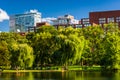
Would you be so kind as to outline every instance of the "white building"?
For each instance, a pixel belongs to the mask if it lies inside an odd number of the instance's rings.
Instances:
[[[58,17],[56,20],[53,20],[53,25],[68,25],[69,24],[70,25],[75,24],[79,24],[79,20],[74,19],[74,16],[69,15],[66,15]]]
[[[53,20],[54,20],[58,19],[53,17],[48,17],[46,18],[42,18],[42,22],[46,22],[50,24],[51,25],[53,25]]]
[[[30,27],[36,26],[36,23],[41,22],[41,13],[36,10],[30,10],[30,12],[27,12],[23,14],[18,14],[11,16],[10,17],[10,23],[9,21],[10,25],[10,32],[27,32],[29,26]]]

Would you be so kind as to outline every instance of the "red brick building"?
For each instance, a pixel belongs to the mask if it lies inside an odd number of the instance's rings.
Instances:
[[[91,25],[96,24],[104,26],[102,25],[105,24],[112,22],[115,23],[118,23],[119,28],[120,26],[120,10],[115,10],[113,11],[106,11],[94,12],[90,12],[89,15],[90,24],[93,24]]]

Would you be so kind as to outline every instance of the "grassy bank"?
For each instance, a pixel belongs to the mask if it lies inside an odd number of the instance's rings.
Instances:
[[[62,66],[55,66],[51,67],[44,67],[41,71],[40,68],[36,68],[35,70],[4,70],[1,72],[55,72],[59,71],[57,72],[68,71],[76,71],[74,70],[79,71],[87,71],[91,70],[92,71],[96,71],[101,70],[101,67],[99,66],[91,66],[93,67],[87,66],[68,66],[66,70],[64,70]]]
[[[85,70],[83,71],[90,70],[101,70],[101,67],[99,66],[68,66],[68,70]]]
[[[1,72],[61,72],[61,70],[4,70]]]

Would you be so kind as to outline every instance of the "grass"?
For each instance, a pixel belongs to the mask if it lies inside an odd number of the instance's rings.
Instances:
[[[60,72],[60,70],[3,70],[3,72]]]
[[[67,71],[72,71],[72,70],[76,71],[74,70],[78,71],[76,70],[83,71],[90,71],[88,70],[96,71],[101,70],[101,67],[99,66],[91,66],[93,67],[87,66],[82,66],[77,65],[73,66],[68,66],[68,69],[66,70],[64,70],[63,71],[62,66],[58,66],[48,67],[44,67],[43,70],[38,69],[36,70],[4,70],[1,72],[58,72]]]
[[[68,69],[71,70],[101,70],[101,67],[99,66],[68,66]]]

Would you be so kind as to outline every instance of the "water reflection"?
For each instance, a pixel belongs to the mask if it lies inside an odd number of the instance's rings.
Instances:
[[[116,72],[102,72],[98,71],[100,72],[88,71],[84,72],[86,71],[68,71],[66,72],[33,72],[17,73],[0,73],[0,80],[119,80],[120,78],[120,71]]]

